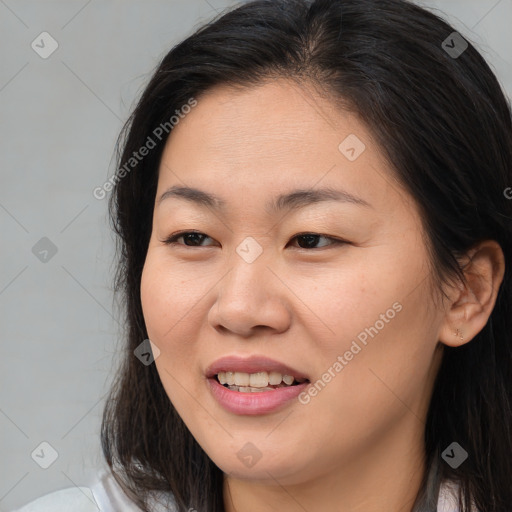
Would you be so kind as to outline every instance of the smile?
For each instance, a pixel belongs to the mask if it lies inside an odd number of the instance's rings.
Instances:
[[[225,387],[233,391],[249,393],[250,392],[255,392],[274,391],[279,388],[292,386],[305,382],[307,379],[299,377],[299,378],[289,375],[284,375],[279,372],[273,371],[267,372],[267,371],[252,373],[226,371],[228,372],[219,372],[216,376],[219,383]]]

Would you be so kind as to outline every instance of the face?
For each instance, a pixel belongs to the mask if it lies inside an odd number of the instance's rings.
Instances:
[[[411,453],[422,446],[424,424],[418,418],[425,418],[439,357],[436,349],[442,314],[431,302],[428,256],[418,211],[409,195],[399,186],[367,127],[354,115],[337,109],[330,101],[317,95],[314,88],[280,80],[244,90],[219,87],[198,98],[198,105],[173,128],[161,160],[151,236],[141,282],[141,298],[148,336],[161,352],[155,363],[166,393],[191,432],[210,458],[227,474],[240,479],[269,480],[271,475],[282,483],[301,483],[340,469],[363,464],[383,446],[399,446],[405,436]],[[286,373],[293,377],[291,386],[281,378]]]

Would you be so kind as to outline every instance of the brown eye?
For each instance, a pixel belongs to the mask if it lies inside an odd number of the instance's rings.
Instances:
[[[292,240],[297,240],[299,248],[304,249],[310,249],[321,248],[332,245],[337,245],[345,242],[344,241],[323,235],[312,233],[303,233],[295,236]],[[331,243],[324,244],[319,247],[315,247],[319,242],[320,239],[328,240]]]
[[[188,231],[176,233],[163,240],[163,244],[164,243],[168,245],[174,244],[183,245],[191,247],[200,247],[202,242],[209,237],[203,233],[194,231]],[[180,239],[183,239],[183,243],[179,242]]]
[[[349,243],[342,240],[324,235],[313,233],[300,233],[291,239],[297,241],[298,248],[303,249],[321,249],[326,247]],[[207,247],[210,245],[203,245],[203,242],[207,239],[211,238],[203,233],[196,231],[182,231],[171,235],[162,241],[165,245],[183,245],[187,247]],[[328,242],[318,246],[318,245],[322,238]]]

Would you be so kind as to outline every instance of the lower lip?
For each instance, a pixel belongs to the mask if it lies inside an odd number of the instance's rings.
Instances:
[[[230,390],[219,383],[216,378],[209,378],[207,379],[211,393],[220,405],[230,412],[242,415],[260,415],[276,411],[295,398],[310,384],[308,382],[287,387],[278,388],[272,391],[254,392],[241,392]]]

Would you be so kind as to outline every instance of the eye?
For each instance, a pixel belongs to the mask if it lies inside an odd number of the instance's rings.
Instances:
[[[291,240],[297,240],[299,249],[309,249],[322,248],[327,246],[344,244],[349,242],[324,235],[313,233],[301,233],[294,236]],[[184,245],[187,247],[201,247],[204,240],[211,238],[203,233],[196,231],[182,231],[171,235],[162,241],[164,244],[169,245],[175,244],[180,245]],[[315,247],[319,243],[320,239],[328,240],[328,244],[324,244],[319,247]],[[184,243],[178,242],[182,238]]]
[[[192,247],[196,247],[201,246],[201,242],[210,237],[209,237],[203,233],[196,231],[182,231],[171,235],[162,241],[164,244],[169,245],[175,244],[179,245],[183,245]],[[182,238],[185,243],[178,243],[177,241]]]
[[[297,240],[299,244],[299,248],[304,249],[322,248],[331,245],[338,245],[346,242],[335,238],[324,235],[313,233],[302,233],[294,236],[291,240]],[[320,238],[326,240],[330,242],[319,247],[312,247],[319,243]]]

